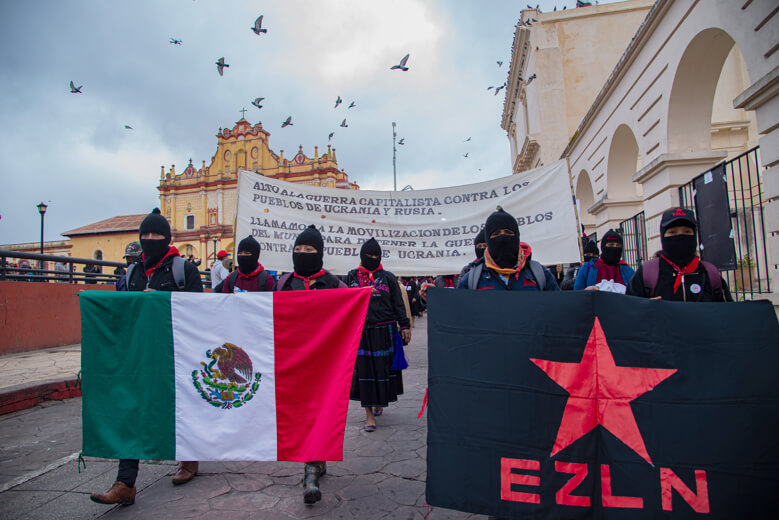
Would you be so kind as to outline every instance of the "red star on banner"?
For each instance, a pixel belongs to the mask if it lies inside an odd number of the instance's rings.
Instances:
[[[535,359],[530,359],[559,385],[570,393],[555,443],[550,456],[553,456],[586,434],[600,424],[608,430],[648,462],[652,464],[629,403],[650,390],[677,371],[676,369],[659,369],[616,366],[597,316],[580,363],[566,363]]]

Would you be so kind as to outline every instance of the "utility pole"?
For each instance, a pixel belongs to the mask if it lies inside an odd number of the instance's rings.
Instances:
[[[397,192],[396,169],[396,134],[395,127],[396,129],[396,124],[393,120],[392,124],[393,132],[393,190]]]

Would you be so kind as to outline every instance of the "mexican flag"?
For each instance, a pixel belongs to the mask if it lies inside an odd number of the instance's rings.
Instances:
[[[90,291],[79,293],[82,322],[83,455],[98,457],[161,460],[291,461],[342,460],[343,440],[352,372],[370,295],[369,289],[335,289],[331,290],[225,294],[152,292],[116,292]]]

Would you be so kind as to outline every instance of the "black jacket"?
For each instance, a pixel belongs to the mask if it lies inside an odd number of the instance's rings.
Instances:
[[[577,274],[579,269],[581,265],[580,263],[570,263],[565,273],[564,277],[562,281],[559,285],[561,290],[566,291],[573,290]]]
[[[410,328],[410,321],[407,315],[397,279],[393,273],[383,270],[379,270],[374,273],[374,287],[369,304],[366,319],[366,326],[371,326],[380,323],[396,321],[401,329]],[[350,287],[360,287],[356,268],[348,273],[346,284]]]
[[[342,282],[334,275],[326,271],[323,276],[309,280],[309,290],[330,289],[340,288],[339,287]],[[291,274],[284,283],[277,283],[274,290],[279,291],[301,290],[305,290],[305,283],[302,279],[298,278]],[[281,282],[281,277],[278,281]]]
[[[704,266],[700,263],[693,273],[684,276],[684,289],[681,285],[674,295],[673,288],[676,275],[672,266],[661,258],[658,281],[655,289],[654,296],[659,296],[666,301],[708,302],[723,301],[733,302],[726,282],[721,279],[722,293],[716,294]],[[626,294],[647,298],[651,297],[651,288],[644,286],[642,264],[631,279],[627,287]]]
[[[161,291],[179,291],[174,280],[171,266],[173,261],[173,256],[166,257],[158,268],[152,273],[150,279],[147,279],[144,267],[142,262],[138,261],[137,265],[133,268],[132,279],[127,281],[127,290],[134,291],[142,291],[146,289],[148,284],[148,288]],[[187,261],[185,264],[185,285],[184,292],[203,292],[203,286],[198,269],[191,263]]]

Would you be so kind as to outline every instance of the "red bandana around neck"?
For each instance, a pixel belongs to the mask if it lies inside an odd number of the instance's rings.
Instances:
[[[661,255],[661,258],[670,264],[673,268],[676,274],[674,282],[674,295],[682,283],[682,276],[693,273],[697,268],[699,264],[700,260],[698,256],[695,256],[693,260],[683,269],[671,261],[663,255]]]
[[[364,267],[362,265],[358,266],[357,272],[358,280],[360,287],[370,286],[374,286],[374,275],[378,270],[383,270],[383,267],[380,263],[376,270],[370,271]]]
[[[310,280],[318,278],[325,275],[326,271],[322,268],[320,271],[308,277],[304,277],[300,275],[293,271],[293,276],[300,279],[304,281],[305,286],[305,290],[310,290]]]
[[[145,275],[146,273],[147,278],[156,270],[167,257],[172,256],[180,256],[179,252],[175,246],[170,246],[168,251],[158,263],[154,266],[150,268],[145,270]],[[142,253],[142,260],[144,255]]]
[[[258,264],[257,268],[252,272],[248,274],[244,274],[238,270],[238,277],[241,278],[249,278],[253,277],[257,275],[265,269],[262,265],[263,264]]]

